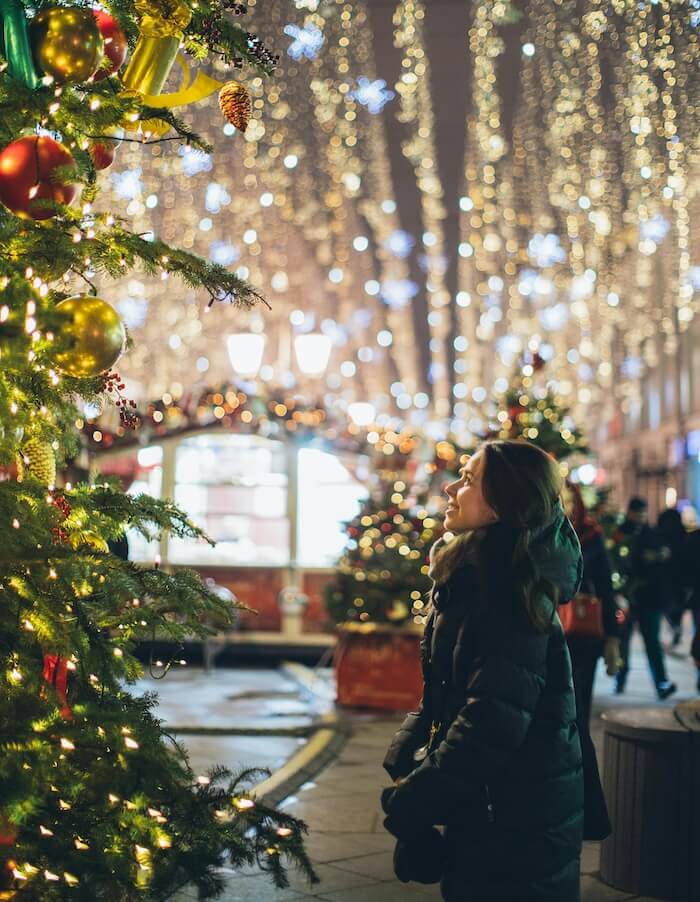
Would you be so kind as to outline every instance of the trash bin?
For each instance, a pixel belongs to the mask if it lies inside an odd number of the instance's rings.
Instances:
[[[604,714],[604,750],[603,783],[613,829],[612,835],[601,844],[601,878],[610,885],[627,892],[669,900],[700,900],[700,875],[696,853],[700,837],[700,706],[693,702],[672,709],[659,708],[616,710]]]

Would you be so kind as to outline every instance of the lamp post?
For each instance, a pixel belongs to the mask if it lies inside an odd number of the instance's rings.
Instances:
[[[368,402],[354,402],[348,405],[348,414],[356,425],[362,427],[366,427],[370,425],[375,421],[376,413],[374,405]]]
[[[300,371],[307,376],[319,376],[324,373],[328,365],[332,346],[332,342],[330,337],[321,333],[306,333],[295,336],[294,343],[297,362]]]
[[[227,345],[230,361],[235,372],[241,377],[254,379],[257,375],[261,365],[265,346],[265,335],[251,332],[231,334],[227,338]]]

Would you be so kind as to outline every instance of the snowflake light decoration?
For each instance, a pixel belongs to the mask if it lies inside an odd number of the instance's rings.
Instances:
[[[116,305],[118,311],[122,319],[128,328],[133,329],[139,328],[145,323],[148,311],[148,300],[142,297],[136,297],[129,295],[119,300]]]
[[[409,256],[415,244],[415,239],[411,234],[401,229],[397,229],[390,234],[386,240],[384,245],[386,250],[398,257],[405,258]]]
[[[209,249],[209,257],[212,262],[223,266],[227,266],[236,262],[240,256],[240,252],[233,244],[223,241],[215,241],[210,244]]]
[[[207,188],[205,198],[205,207],[207,211],[215,214],[220,212],[222,206],[225,206],[231,203],[231,197],[224,187],[220,184],[215,182],[210,182]]]
[[[292,42],[287,49],[288,54],[295,60],[299,60],[304,57],[310,60],[315,59],[319,51],[325,40],[323,32],[317,27],[311,24],[306,25],[302,28],[294,24],[289,24],[284,29],[284,33],[293,38]]]
[[[117,196],[124,199],[132,200],[140,196],[143,192],[142,173],[142,169],[138,167],[133,169],[124,171],[117,173],[112,173],[111,177],[114,190]]]
[[[382,79],[377,79],[371,82],[368,78],[360,76],[357,80],[358,87],[348,95],[360,104],[366,107],[371,114],[379,114],[383,109],[386,104],[396,96],[394,91],[386,88],[387,82]]]
[[[418,292],[418,285],[413,281],[404,279],[402,280],[386,280],[382,282],[381,289],[381,295],[385,304],[393,309],[400,309],[404,307],[415,297]]]
[[[203,172],[212,170],[212,160],[210,155],[203,152],[189,149],[185,147],[180,147],[179,154],[182,159],[182,171],[186,176],[191,177]]]
[[[537,232],[530,240],[528,244],[528,253],[532,261],[537,265],[541,267],[546,267],[551,266],[556,263],[563,263],[566,259],[566,254],[561,244],[558,236],[554,233],[541,234]]]
[[[653,241],[657,246],[661,243],[668,233],[670,229],[670,223],[659,213],[658,213],[650,219],[645,221],[641,221],[639,227],[640,239],[643,241]]]

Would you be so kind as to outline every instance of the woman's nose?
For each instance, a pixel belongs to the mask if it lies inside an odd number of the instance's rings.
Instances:
[[[448,495],[450,498],[454,497],[456,483],[450,483],[444,484],[443,489],[444,493]]]

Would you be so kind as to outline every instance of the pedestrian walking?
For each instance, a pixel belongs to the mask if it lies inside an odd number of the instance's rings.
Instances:
[[[647,502],[639,497],[633,497],[629,502],[625,519],[613,536],[613,550],[621,582],[621,592],[626,598],[629,604],[628,616],[621,635],[621,654],[623,663],[616,677],[616,693],[624,693],[629,670],[629,646],[634,625],[638,624],[643,638],[651,674],[659,700],[667,698],[676,691],[677,686],[668,680],[663,651],[660,640],[661,617],[666,605],[666,591],[663,566],[670,558],[670,549],[664,544],[658,531],[651,528],[647,522]]]
[[[687,604],[693,614],[694,635],[691,647],[691,656],[694,660],[697,675],[696,684],[698,693],[700,693],[700,530],[697,525],[697,517],[684,511],[686,524],[689,530],[686,537],[685,550],[684,580],[688,588],[689,595]]]
[[[440,882],[443,900],[483,902],[578,902],[583,824],[583,775],[570,658],[556,607],[558,598],[571,599],[579,587],[582,565],[579,541],[559,502],[561,480],[557,463],[530,442],[485,442],[446,490],[449,499],[444,526],[455,536],[449,543],[442,538],[431,552],[432,602],[421,646],[425,689],[419,710],[408,715],[390,745],[383,765],[396,783],[382,794],[386,828],[397,838],[394,857],[395,872],[401,881]]]
[[[616,603],[612,582],[611,570],[601,526],[586,510],[579,487],[571,482],[564,486],[563,497],[565,511],[575,530],[581,546],[583,561],[583,574],[579,593],[560,612],[571,656],[577,713],[577,721],[582,749],[584,776],[584,840],[602,840],[610,834],[611,828],[606,801],[602,791],[596,754],[590,731],[590,723],[593,689],[598,660],[603,657],[608,675],[614,677],[622,663],[620,652],[620,612]]]
[[[663,545],[669,549],[671,555],[661,565],[666,600],[666,617],[672,630],[672,648],[678,647],[682,639],[682,620],[687,606],[688,596],[688,588],[686,582],[686,549],[688,536],[685,529],[680,511],[674,508],[668,508],[661,513],[657,521],[657,529]]]

